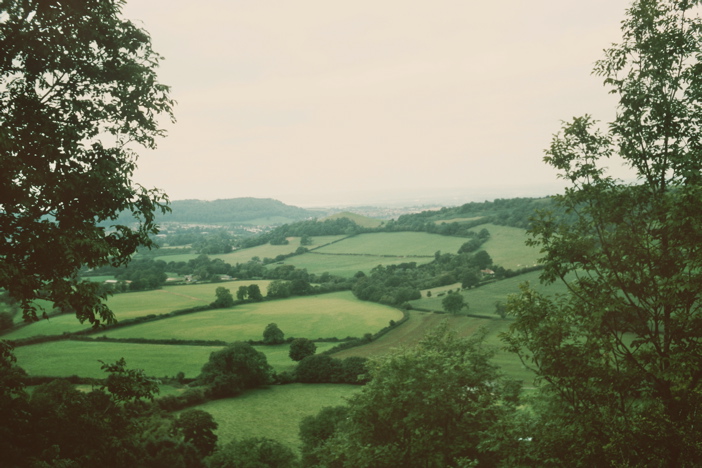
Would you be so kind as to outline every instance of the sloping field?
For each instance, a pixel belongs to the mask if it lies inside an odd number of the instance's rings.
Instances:
[[[540,255],[537,248],[525,246],[525,242],[527,238],[526,231],[522,229],[512,227],[490,224],[485,224],[475,228],[479,230],[485,228],[490,232],[490,238],[483,244],[482,249],[487,251],[490,255],[494,263],[508,269],[516,270],[521,268],[530,267],[535,265]]]
[[[495,301],[506,302],[508,295],[519,293],[519,285],[523,283],[528,282],[532,288],[545,294],[567,294],[567,287],[561,282],[557,282],[551,285],[542,285],[539,281],[540,272],[536,271],[492,283],[473,289],[460,291],[469,307],[468,313],[472,314],[497,316],[495,312]],[[413,307],[438,311],[443,311],[442,301],[445,296],[437,296],[440,292],[450,289],[456,290],[460,289],[460,283],[445,287],[432,289],[432,297],[427,297],[427,291],[422,291],[422,299],[411,301]]]
[[[215,291],[218,286],[229,288],[234,296],[240,285],[258,284],[264,295],[270,280],[249,280],[239,282],[235,281],[231,282],[175,286],[167,286],[159,290],[117,294],[108,298],[107,304],[113,311],[118,321],[153,314],[164,314],[176,310],[209,304],[215,300]],[[89,323],[81,324],[72,313],[53,317],[48,320],[43,320],[20,328],[2,336],[3,339],[14,340],[40,335],[59,335],[65,332],[75,332],[90,328]]]
[[[386,326],[390,320],[399,320],[402,316],[401,312],[391,307],[357,300],[350,291],[336,293],[241,305],[231,308],[200,312],[144,324],[125,327],[105,332],[106,336],[114,338],[183,339],[196,339],[234,341],[239,340],[260,340],[267,323],[276,323],[286,336],[303,337],[312,339],[333,337],[362,336],[366,333],[374,333]]]
[[[75,375],[94,378],[103,378],[107,375],[101,370],[99,360],[112,363],[123,357],[129,368],[139,368],[144,370],[147,375],[159,378],[166,376],[171,377],[182,371],[187,378],[194,378],[199,374],[202,366],[209,358],[210,353],[222,348],[217,346],[202,346],[168,345],[72,341],[66,340],[19,347],[15,349],[18,365],[26,370],[31,376],[54,376],[59,377]],[[291,371],[296,363],[289,358],[289,344],[274,346],[256,346],[256,349],[265,353],[269,363],[278,372]],[[318,353],[335,346],[337,343],[316,343]]]
[[[323,407],[345,405],[345,400],[361,390],[361,386],[333,384],[317,384],[313,385],[291,384],[250,391],[235,398],[216,400],[194,407],[211,413],[219,426],[216,432],[218,436],[218,443],[223,445],[235,438],[258,437],[268,437],[280,442],[299,453],[299,424],[304,417],[316,415]]]
[[[333,275],[348,278],[360,271],[367,273],[373,268],[379,265],[387,265],[400,263],[408,261],[415,261],[419,264],[431,262],[434,258],[416,258],[390,257],[371,255],[353,255],[321,254],[313,252],[293,257],[285,261],[286,264],[294,265],[297,269],[307,269],[308,273],[321,274],[326,272]]]
[[[461,246],[468,239],[420,232],[398,232],[394,233],[373,233],[357,235],[336,243],[317,249],[317,252],[327,254],[385,255],[401,257],[405,256],[409,257],[416,256],[433,257],[436,251],[440,250],[444,253],[456,253]],[[412,261],[408,259],[403,261]]]
[[[352,356],[371,357],[383,355],[400,346],[410,346],[420,340],[429,331],[435,328],[445,321],[449,322],[449,327],[460,336],[470,336],[482,328],[487,329],[486,345],[494,347],[497,351],[493,361],[507,377],[523,381],[525,386],[531,386],[533,381],[533,374],[524,367],[517,356],[501,350],[502,344],[498,337],[499,333],[506,331],[510,324],[511,320],[489,319],[411,311],[409,320],[397,328],[392,330],[378,339],[366,345],[345,350],[334,354],[333,357],[341,359]]]
[[[218,258],[231,265],[249,262],[254,256],[260,259],[269,258],[273,259],[280,255],[287,255],[293,253],[301,246],[299,237],[288,237],[289,244],[285,245],[276,245],[266,244],[246,249],[241,249],[225,254],[217,254],[207,255],[211,258]],[[345,237],[343,234],[338,236],[322,236],[312,237],[312,244],[306,247],[310,249],[314,249]],[[169,255],[156,257],[156,260],[162,260],[166,262],[174,262],[187,261],[197,258],[199,254],[191,254]]]

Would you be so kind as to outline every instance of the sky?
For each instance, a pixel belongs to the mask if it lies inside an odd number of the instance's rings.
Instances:
[[[231,0],[128,0],[122,14],[150,32],[154,49],[164,57],[158,70],[161,82],[172,87],[177,123],[163,122],[168,134],[155,151],[142,150],[135,179],[144,186],[164,189],[172,199],[274,198],[296,206],[375,205],[414,201],[420,204],[436,198],[462,203],[520,196],[542,196],[559,192],[564,184],[543,161],[544,152],[562,122],[587,113],[605,123],[614,117],[616,101],[591,70],[605,48],[618,40],[628,0],[507,0],[499,1],[437,0],[269,1]],[[624,176],[627,172],[613,162],[612,173]]]

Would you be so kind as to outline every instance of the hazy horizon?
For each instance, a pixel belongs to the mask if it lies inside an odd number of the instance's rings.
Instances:
[[[172,199],[275,198],[290,204],[364,203],[370,191],[392,200],[392,192],[403,193],[402,198],[433,198],[438,189],[465,191],[477,197],[507,198],[525,188],[559,186],[556,171],[543,163],[543,152],[563,121],[586,113],[605,123],[614,116],[616,100],[591,72],[603,49],[620,40],[619,22],[624,18],[628,0],[593,0],[589,2],[556,2],[545,0],[480,3],[439,0],[429,3],[389,1],[324,2],[319,0],[255,2],[128,0],[123,16],[143,26],[151,35],[154,49],[165,57],[159,69],[159,81],[172,87],[177,123],[164,125],[169,134],[155,151],[141,151],[135,180],[145,186],[162,188]],[[624,176],[615,161],[611,164],[617,176]]]

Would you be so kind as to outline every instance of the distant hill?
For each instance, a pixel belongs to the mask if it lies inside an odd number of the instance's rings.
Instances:
[[[195,200],[176,200],[171,202],[172,213],[159,216],[159,222],[196,223],[211,224],[280,224],[324,216],[326,212],[309,210],[298,207],[287,205],[277,200],[246,197],[246,198],[223,199],[211,201]]]
[[[361,227],[372,228],[380,227],[383,223],[383,221],[378,219],[372,218],[362,215],[346,211],[342,212],[336,213],[324,219],[334,219],[345,218],[349,219]]]

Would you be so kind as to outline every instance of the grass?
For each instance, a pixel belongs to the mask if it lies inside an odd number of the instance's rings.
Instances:
[[[117,294],[108,299],[107,304],[114,312],[117,320],[124,320],[152,314],[164,314],[175,310],[208,304],[214,300],[216,288],[221,286],[229,289],[234,296],[240,285],[258,284],[264,294],[270,281],[266,280],[248,280],[250,281],[214,283],[176,286],[166,286],[158,290]],[[15,340],[40,335],[59,335],[65,332],[75,332],[89,328],[89,323],[81,324],[72,313],[52,317],[48,320],[43,320],[15,330],[3,336],[3,339]]]
[[[433,257],[437,249],[443,252],[455,253],[467,239],[420,232],[397,232],[395,233],[381,233],[363,234],[351,237],[340,242],[320,248],[316,252],[328,254],[345,254],[386,255],[402,257],[407,256],[420,256]],[[410,259],[400,261],[412,261]]]
[[[495,312],[495,301],[506,302],[508,295],[519,293],[519,285],[528,282],[536,290],[546,294],[567,293],[567,287],[560,282],[547,286],[540,284],[539,279],[540,272],[535,271],[468,290],[460,291],[469,307],[468,313],[472,314],[497,316]],[[443,311],[442,300],[446,297],[437,295],[450,289],[460,290],[460,282],[453,285],[422,291],[422,299],[411,301],[413,307],[438,311]],[[427,297],[427,291],[432,291],[432,297]]]
[[[115,338],[184,339],[199,339],[232,341],[239,340],[260,340],[265,326],[269,323],[276,323],[286,336],[303,337],[312,339],[332,337],[361,336],[365,333],[373,333],[386,326],[390,320],[399,320],[401,313],[393,308],[374,303],[358,301],[350,291],[336,293],[240,305],[232,308],[207,311],[175,317],[155,322],[125,327],[105,332],[106,336]]]
[[[333,275],[348,278],[360,271],[367,273],[373,268],[379,265],[387,265],[400,263],[404,261],[417,261],[417,263],[427,263],[434,259],[414,258],[409,259],[394,257],[388,257],[369,255],[333,255],[319,254],[315,252],[293,257],[285,261],[299,269],[307,269],[308,273],[321,274],[326,272]]]
[[[439,314],[415,311],[411,311],[409,320],[399,327],[391,331],[369,344],[335,353],[333,357],[342,359],[352,356],[358,356],[370,358],[384,355],[400,346],[410,346],[416,343],[430,331],[447,320],[451,330],[461,336],[470,336],[482,328],[487,330],[485,343],[498,351],[492,361],[498,365],[504,374],[510,378],[522,380],[527,387],[532,386],[533,374],[523,366],[516,355],[501,350],[502,344],[499,338],[499,333],[507,331],[511,321],[507,320],[478,318],[474,317]]]
[[[100,369],[99,360],[110,363],[114,362],[121,358],[125,359],[129,368],[143,369],[147,375],[159,378],[166,376],[171,377],[182,371],[187,378],[194,378],[199,374],[202,366],[209,358],[210,353],[222,348],[218,346],[200,346],[137,344],[127,343],[70,341],[66,340],[19,347],[15,349],[18,365],[26,370],[29,375],[64,377],[74,375],[83,377],[102,378],[107,375]],[[291,371],[296,363],[289,358],[289,344],[274,346],[256,346],[255,348],[265,354],[269,363],[276,372]],[[337,343],[316,343],[318,353],[335,346]]]
[[[246,263],[256,256],[260,259],[269,258],[274,259],[280,255],[287,255],[293,253],[301,246],[299,237],[290,237],[288,245],[276,245],[266,244],[246,249],[236,250],[230,253],[224,254],[217,254],[207,255],[211,258],[218,258],[229,264],[234,265],[238,263]],[[322,236],[312,237],[312,244],[305,247],[312,249],[325,245],[336,240],[346,237],[340,234],[339,236]],[[166,262],[176,262],[187,261],[197,258],[200,254],[182,254],[178,255],[168,255],[156,257],[156,260],[162,260]]]
[[[360,386],[332,384],[290,384],[247,392],[235,398],[212,401],[195,407],[208,412],[213,415],[219,426],[216,432],[219,444],[226,444],[234,438],[265,437],[279,441],[299,453],[300,447],[299,434],[299,424],[304,417],[316,415],[323,407],[345,404],[346,399],[360,391]]]
[[[525,246],[525,242],[527,238],[525,230],[517,228],[490,224],[487,224],[476,227],[477,230],[485,228],[490,232],[490,238],[483,244],[482,249],[487,251],[490,255],[494,263],[508,269],[516,270],[521,268],[534,266],[540,255],[537,248]]]

